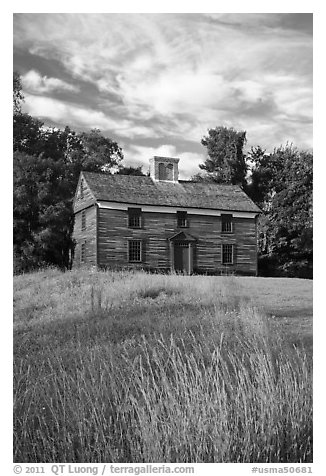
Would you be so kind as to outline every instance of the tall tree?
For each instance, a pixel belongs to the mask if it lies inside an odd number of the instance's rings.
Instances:
[[[203,164],[199,165],[200,169],[206,171],[208,177],[219,183],[236,184],[244,185],[247,170],[247,166],[243,149],[246,139],[246,131],[236,131],[234,128],[220,127],[208,130],[208,134],[202,138],[201,142],[203,146],[207,148],[207,152],[208,156]]]

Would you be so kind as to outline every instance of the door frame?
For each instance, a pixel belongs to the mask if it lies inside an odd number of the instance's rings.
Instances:
[[[188,256],[188,273],[189,275],[193,273],[193,266],[194,248],[196,239],[189,234],[185,232],[181,232],[169,238],[170,246],[170,268],[172,272],[175,271],[175,245],[179,242],[189,245],[188,246],[189,251]]]

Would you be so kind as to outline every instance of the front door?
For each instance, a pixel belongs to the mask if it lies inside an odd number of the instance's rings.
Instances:
[[[190,252],[189,243],[187,242],[176,242],[174,245],[174,268],[176,272],[184,272],[188,274],[190,273],[190,265],[191,267],[190,258]]]

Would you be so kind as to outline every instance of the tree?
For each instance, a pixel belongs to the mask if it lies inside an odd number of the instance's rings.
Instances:
[[[313,234],[312,212],[313,172],[313,157],[311,152],[301,151],[291,145],[274,149],[273,153],[268,155],[260,148],[256,148],[251,156],[253,163],[252,180],[248,190],[249,195],[258,203],[264,212],[259,221],[259,247],[261,254],[274,262],[278,268],[289,275],[294,275],[310,277],[312,272]]]
[[[82,132],[79,136],[83,149],[83,164],[84,170],[103,172],[110,172],[114,170],[118,170],[118,167],[123,157],[122,151],[118,144],[110,139],[102,135],[100,129],[93,129],[88,133]]]
[[[74,195],[80,171],[102,171],[109,174],[111,169],[117,169],[119,161],[122,160],[122,151],[116,142],[104,137],[97,131],[95,140],[93,132],[89,133],[76,134],[67,127],[64,131],[56,130],[48,130],[41,133],[33,148],[38,154],[31,155],[23,151],[15,151],[14,156],[14,240],[15,258],[18,271],[26,270],[47,264],[51,264],[64,268],[70,268],[74,245],[72,237],[74,217],[72,208]],[[99,155],[96,154],[97,139],[99,144]],[[87,143],[89,136],[91,140],[91,148]]]
[[[203,164],[199,165],[200,169],[205,170],[208,177],[212,178],[216,183],[239,184],[244,185],[247,170],[247,166],[243,149],[246,139],[246,132],[242,131],[238,132],[232,128],[222,127],[217,127],[208,130],[208,134],[202,138],[201,142],[203,146],[207,148],[207,152],[208,156]]]
[[[15,72],[13,74],[13,111],[14,115],[22,113],[21,112],[21,104],[24,100],[24,97],[22,91],[22,86],[21,79],[19,73]]]
[[[42,132],[43,123],[37,119],[35,119],[29,115],[25,113],[21,113],[19,114],[15,114],[13,118],[13,150],[16,151],[23,152],[27,154],[37,154],[41,152],[42,148],[41,146],[42,140],[43,130]]]
[[[16,271],[24,271],[47,264],[53,264],[65,268],[69,267],[73,247],[72,234],[73,222],[71,192],[69,177],[65,172],[66,168],[63,160],[55,160],[51,158],[47,158],[43,155],[33,156],[17,151],[14,154],[14,246]]]
[[[77,134],[68,127],[63,130],[56,128],[45,128],[42,122],[22,112],[18,105],[21,97],[18,93],[21,89],[21,81],[14,76],[17,94],[14,93],[14,145],[14,248],[16,271],[28,270],[46,264],[51,264],[69,269],[74,245],[72,237],[73,225],[73,198],[81,170],[109,173],[119,169],[123,156],[122,150],[115,141],[103,136],[98,129]],[[15,107],[15,96],[17,99]]]
[[[266,154],[266,150],[261,148],[259,145],[255,147],[251,147],[251,149],[247,156],[247,160],[251,165],[250,172],[245,189],[246,192],[254,202],[262,208],[264,208],[265,204],[271,199],[271,185],[273,177],[270,154]]]
[[[126,167],[120,167],[117,173],[117,175],[126,175],[141,176],[145,176],[145,175],[142,171],[142,166],[136,167],[128,166]]]

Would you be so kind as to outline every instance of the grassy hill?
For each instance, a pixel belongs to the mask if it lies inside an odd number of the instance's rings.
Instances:
[[[312,281],[289,279],[156,275],[142,273],[79,271],[63,273],[55,270],[14,277],[14,459],[18,462],[290,462],[312,462],[312,402],[311,379],[312,316]]]

